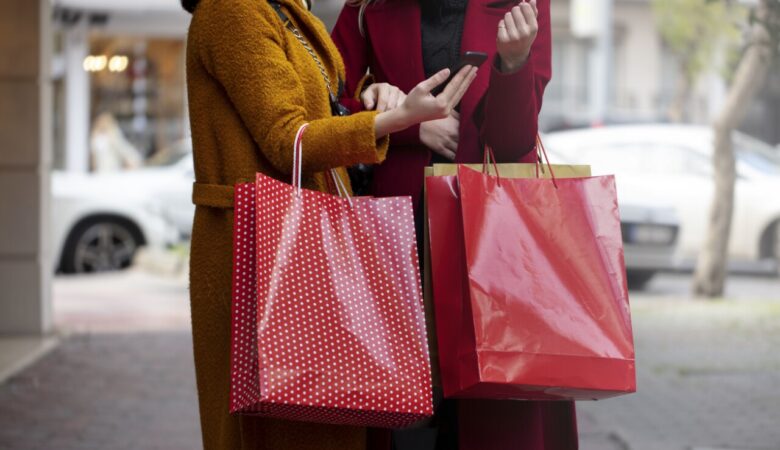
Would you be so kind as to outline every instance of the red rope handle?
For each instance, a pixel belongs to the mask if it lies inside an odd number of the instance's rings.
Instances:
[[[545,148],[539,135],[537,135],[536,142],[537,152],[541,151],[541,153],[544,157],[545,161],[550,172],[551,178],[554,186],[557,190],[558,187],[555,175],[551,165]],[[541,157],[537,153],[536,164],[536,174],[538,179],[539,173],[539,166],[541,161]]]
[[[483,173],[488,173],[488,165],[492,162],[496,175],[497,179],[497,183],[500,188],[501,184],[501,178],[500,174],[492,148],[486,144],[485,149],[483,153]]]

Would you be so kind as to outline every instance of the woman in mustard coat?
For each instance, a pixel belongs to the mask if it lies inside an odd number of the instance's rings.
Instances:
[[[277,0],[290,23],[285,25],[268,0],[182,0],[183,7],[193,14],[188,36],[187,55],[187,76],[196,181],[192,194],[196,208],[192,238],[190,285],[194,352],[204,448],[209,449],[319,449],[347,450],[368,448],[365,429],[229,415],[232,230],[232,185],[242,180],[252,180],[257,171],[289,183],[292,167],[292,143],[297,130],[304,122],[310,125],[304,139],[303,170],[305,188],[327,191],[324,170],[362,163],[373,164],[383,161],[388,147],[388,135],[423,121],[446,117],[457,104],[476,75],[476,68],[466,68],[457,74],[439,97],[430,96],[430,90],[447,79],[448,71],[443,71],[418,85],[395,110],[384,112],[363,112],[345,117],[333,117],[329,91],[333,92],[344,77],[344,65],[325,28],[299,0]],[[296,27],[315,55],[311,54],[289,28]],[[342,168],[342,179],[348,180]]]

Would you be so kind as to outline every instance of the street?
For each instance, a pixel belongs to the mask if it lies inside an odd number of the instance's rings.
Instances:
[[[29,449],[47,448],[62,449],[148,448],[167,449],[198,448],[200,444],[189,325],[186,277],[158,277],[136,269],[121,273],[88,277],[58,277],[54,283],[55,321],[63,342],[57,349],[0,387],[0,448]],[[651,282],[646,292],[631,292],[638,372],[638,393],[600,402],[582,402],[577,404],[582,450],[780,449],[780,361],[780,280],[769,277],[735,277],[728,286],[729,301],[705,302],[687,300],[689,274],[664,274]]]

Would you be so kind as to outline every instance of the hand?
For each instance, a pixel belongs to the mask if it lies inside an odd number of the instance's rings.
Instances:
[[[538,30],[538,12],[536,0],[528,0],[521,3],[511,9],[498,24],[497,43],[497,50],[501,59],[502,72],[510,73],[519,70],[524,64],[530,53],[531,47],[536,38]]]
[[[459,115],[456,111],[452,111],[451,115],[446,118],[420,123],[420,141],[433,151],[451,161],[455,159],[458,145],[459,135]]]
[[[418,85],[409,92],[406,99],[399,109],[404,113],[410,125],[423,122],[445,118],[451,115],[455,107],[460,101],[476,76],[478,68],[471,66],[465,66],[454,76],[439,95],[434,97],[430,92],[448,79],[450,69],[444,69]]]
[[[375,109],[381,112],[392,110],[402,103],[407,96],[397,87],[387,83],[375,83],[368,86],[360,95],[361,100],[365,108],[369,110]]]
[[[375,119],[375,136],[379,138],[391,133],[405,129],[415,124],[445,118],[451,114],[477,75],[477,68],[467,65],[460,70],[449,82],[442,92],[435,97],[430,93],[435,87],[448,80],[450,69],[445,69],[420,83],[408,93],[403,103],[396,109],[378,114]]]

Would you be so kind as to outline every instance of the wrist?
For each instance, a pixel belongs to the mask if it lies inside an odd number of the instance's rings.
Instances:
[[[392,133],[403,130],[415,124],[416,123],[408,113],[403,107],[399,107],[389,111],[387,111],[389,124],[393,127]]]
[[[499,68],[502,73],[509,74],[519,71],[525,64],[528,58],[528,53],[524,56],[520,57],[511,57],[507,58],[503,56],[500,56],[500,61]]]
[[[380,138],[385,136],[405,129],[414,124],[403,110],[403,108],[398,108],[377,114],[375,121],[376,138]]]

